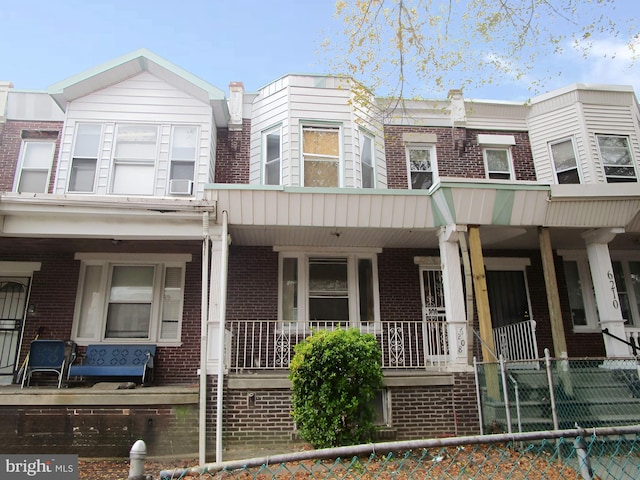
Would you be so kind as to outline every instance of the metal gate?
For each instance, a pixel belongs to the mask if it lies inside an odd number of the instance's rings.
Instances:
[[[20,343],[26,310],[30,278],[0,277],[0,384],[7,384],[12,382],[17,370],[17,363]]]

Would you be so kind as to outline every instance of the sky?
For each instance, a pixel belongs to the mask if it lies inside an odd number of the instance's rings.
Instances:
[[[17,90],[44,90],[53,84],[140,48],[145,48],[228,93],[228,82],[241,81],[249,93],[288,73],[333,73],[320,46],[326,37],[336,39],[343,26],[334,16],[335,0],[57,0],[4,0],[0,5],[0,52],[0,80],[12,82]],[[565,48],[563,54],[544,57],[535,70],[558,72],[544,88],[548,91],[578,82],[632,85],[640,93],[640,61],[633,62],[622,45],[622,38],[596,38],[591,52],[600,54],[586,59],[570,48]],[[538,73],[531,71],[530,77],[506,79],[502,82],[465,92],[465,97],[517,101],[531,98],[530,81]],[[617,0],[617,15],[640,18],[640,2],[636,0]]]

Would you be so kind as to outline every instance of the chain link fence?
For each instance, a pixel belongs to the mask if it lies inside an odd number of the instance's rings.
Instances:
[[[596,427],[636,424],[640,416],[640,379],[638,361],[634,358],[601,358],[575,359],[551,358],[547,349],[544,359],[520,361],[502,361],[495,363],[476,363],[478,407],[481,420],[481,433],[509,433],[572,428],[576,425],[583,427]]]
[[[189,478],[206,479],[282,479],[456,479],[472,480],[489,479],[596,479],[635,480],[640,478],[640,425],[597,429],[576,429],[516,434],[502,434],[402,442],[393,442],[301,452],[270,457],[205,465],[188,469],[165,470],[160,473],[161,480]]]

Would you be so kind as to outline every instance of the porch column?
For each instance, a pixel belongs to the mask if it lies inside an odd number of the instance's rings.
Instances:
[[[211,237],[211,257],[210,280],[209,303],[209,314],[207,324],[208,329],[207,368],[208,372],[212,375],[216,373],[222,354],[219,350],[220,340],[220,304],[221,272],[223,249],[223,240],[221,235],[218,234]]]
[[[554,350],[554,355],[557,357],[567,356],[567,350],[566,339],[560,305],[560,299],[559,295],[554,261],[549,229],[542,226],[539,230],[539,237],[542,261],[550,320]]]
[[[451,366],[456,367],[464,366],[465,370],[468,364],[467,345],[467,329],[460,257],[458,239],[459,232],[466,233],[466,226],[454,225],[449,225],[441,228],[438,233],[443,287],[445,302],[445,307]]]
[[[618,233],[625,231],[619,227],[611,229],[600,229],[588,231],[582,235],[586,244],[588,258],[600,321],[602,329],[607,329],[612,334],[620,338],[626,338],[623,319],[609,251],[608,244]],[[629,357],[628,346],[617,340],[606,335],[603,335],[607,357]]]

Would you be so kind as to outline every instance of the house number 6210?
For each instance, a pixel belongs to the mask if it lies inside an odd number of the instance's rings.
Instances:
[[[608,270],[607,276],[609,280],[610,285],[613,298],[612,304],[615,309],[619,309],[619,304],[616,287],[615,278],[612,272]]]

